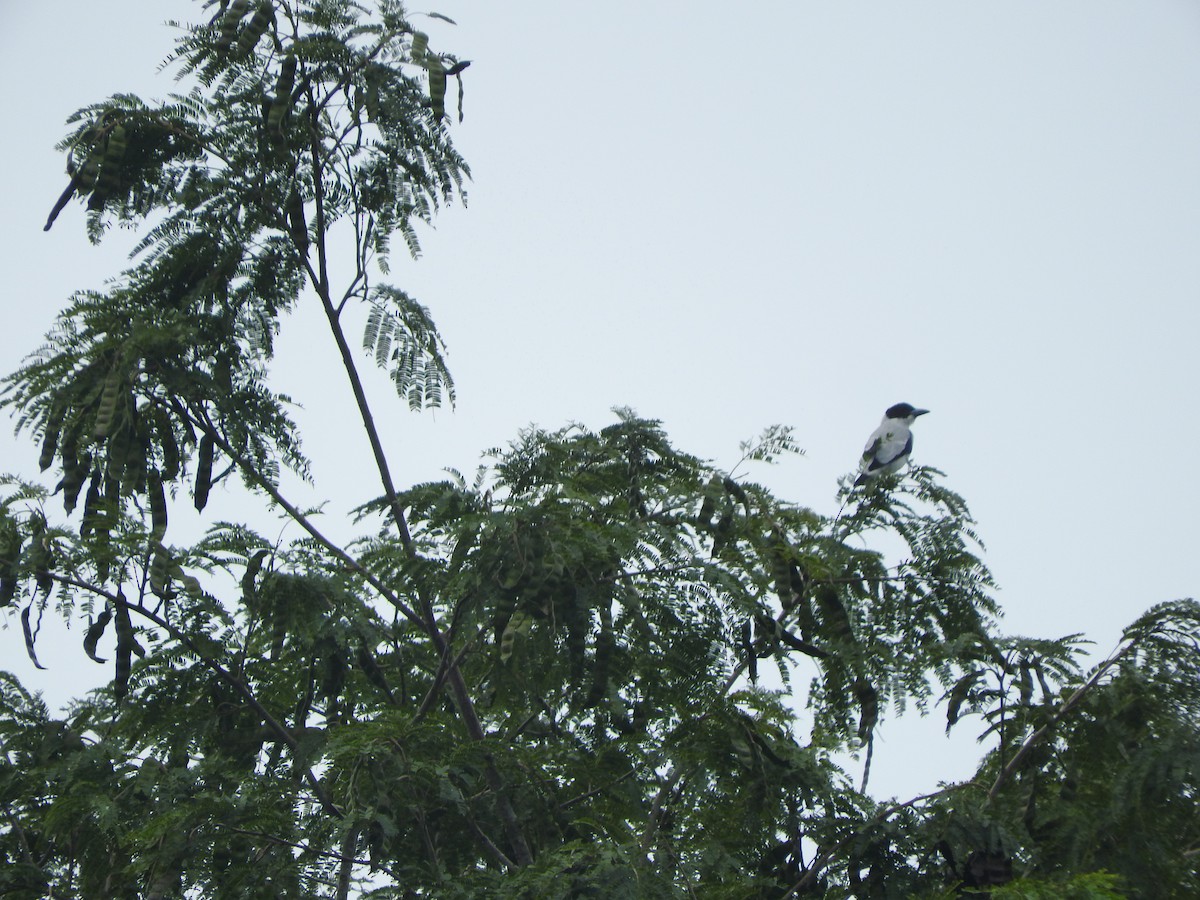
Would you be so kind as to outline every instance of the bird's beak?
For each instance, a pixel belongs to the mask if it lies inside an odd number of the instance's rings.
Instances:
[[[931,411],[924,409],[914,409],[911,414],[914,418],[926,414]]]

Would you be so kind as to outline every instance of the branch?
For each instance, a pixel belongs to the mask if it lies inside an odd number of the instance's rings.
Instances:
[[[319,271],[314,274],[309,264],[305,263],[325,313],[358,407],[395,525],[404,549],[413,559],[417,555],[398,493],[394,485],[382,443],[353,355],[342,328],[337,309],[330,294],[326,264],[326,224],[324,212],[325,197],[321,166],[320,133],[316,103],[310,91],[311,154],[313,163],[314,200],[316,208],[316,237]],[[489,786],[496,796],[498,808],[518,866],[528,865],[534,859],[492,758],[487,754],[485,772]],[[459,713],[471,739],[478,742],[484,741],[486,736],[463,676],[457,665],[451,661],[447,673]],[[421,617],[412,617],[428,635],[442,660],[455,660],[448,641],[438,626],[433,606],[427,597],[421,597]],[[354,561],[353,566],[360,571],[362,567]]]
[[[365,428],[385,494],[404,549],[411,555],[416,555],[412,539],[376,426],[354,358],[341,325],[337,308],[330,293],[326,255],[327,227],[324,210],[325,195],[320,160],[320,138],[315,101],[310,92],[311,126],[314,196],[316,212],[316,236],[319,272],[313,273],[309,265],[310,280],[317,292],[337,347]]]
[[[1033,748],[1037,744],[1098,684],[1103,675],[1137,645],[1137,640],[1132,640],[1099,665],[1091,677],[1072,694],[1046,723],[1027,737],[1013,756],[999,773],[986,798],[986,802],[990,804],[996,799],[1002,787],[1017,770],[1021,763]]]
[[[125,608],[136,612],[165,631],[192,653],[211,670],[235,689],[275,735],[293,753],[293,759],[298,761],[295,752],[299,744],[293,734],[263,706],[248,685],[213,658],[204,653],[188,635],[177,628],[164,618],[140,605],[131,604],[120,595],[111,593],[98,586],[70,576],[53,574],[53,578],[61,583],[85,590],[104,597],[113,605],[123,604]],[[344,818],[344,813],[334,802],[319,780],[306,766],[303,773],[323,807],[337,818]]]
[[[928,800],[933,799],[970,787],[981,787],[974,782],[961,782],[927,794],[920,795],[904,802],[891,805],[880,810],[858,828],[852,830],[845,836],[827,849],[819,851],[812,863],[805,871],[803,876],[782,896],[781,900],[787,900],[797,895],[812,885],[820,873],[825,870],[836,855],[865,831],[876,826],[899,811],[911,807]]]
[[[213,824],[230,832],[263,839],[275,844],[299,850],[303,854],[344,862],[348,861],[356,865],[371,866],[386,873],[398,881],[402,880],[400,873],[379,862],[348,856],[342,853],[318,849],[309,844],[293,841],[261,831],[245,829],[214,820]]]
[[[4,801],[3,806],[5,817],[8,821],[10,826],[16,834],[21,848],[21,855],[27,864],[40,868],[32,854],[31,849],[26,834],[19,821],[13,813],[8,803]]]
[[[646,831],[644,835],[639,849],[642,856],[648,856],[649,852],[662,821],[668,797],[676,788],[684,777],[682,771],[676,768],[668,776],[662,785],[652,804]]]
[[[339,865],[336,900],[348,900],[353,868],[356,861],[353,857],[353,851],[357,843],[359,831],[358,826],[351,826],[343,836],[341,844],[341,859]]]
[[[190,413],[180,405],[175,410],[194,425],[213,437],[214,444],[233,461],[249,480],[261,489],[316,541],[367,583],[384,599],[415,625],[423,630],[428,630],[425,621],[393,591],[355,558],[320,532],[307,516],[287,500],[273,484],[255,468],[251,461],[236,451],[209,419]]]

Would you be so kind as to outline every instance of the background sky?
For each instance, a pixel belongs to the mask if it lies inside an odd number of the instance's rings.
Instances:
[[[917,424],[914,461],[939,467],[976,514],[1009,632],[1047,638],[1084,631],[1106,655],[1128,623],[1153,603],[1196,594],[1199,420],[1195,390],[1200,322],[1200,7],[1191,0],[1074,0],[728,3],[437,0],[458,25],[427,19],[433,46],[468,60],[464,121],[453,132],[473,171],[467,209],[453,208],[423,233],[423,259],[395,256],[390,280],[429,306],[447,341],[460,400],[455,411],[410,415],[380,374],[372,382],[401,484],[438,478],[446,465],[471,473],[486,448],[507,444],[523,426],[608,425],[615,405],[662,420],[676,446],[731,468],[740,443],[774,422],[793,425],[806,455],[748,473],[785,498],[834,514],[836,486],[887,406],[903,400],[933,410]],[[0,257],[5,265],[0,369],[9,373],[33,350],[73,290],[96,287],[123,267],[133,236],[116,232],[98,249],[85,241],[82,208],[73,203],[44,234],[45,216],[67,182],[55,145],[74,109],[122,90],[160,99],[177,86],[156,68],[174,40],[163,19],[200,17],[199,3],[0,1],[0,81],[6,88]],[[285,325],[275,380],[304,404],[298,415],[321,497],[333,496],[332,515],[378,492],[341,378],[311,303]],[[931,720],[883,724],[871,773],[876,792],[906,798],[973,770],[972,724],[946,741],[939,711]],[[45,623],[39,674],[26,663],[15,610],[8,611],[0,661],[56,703],[111,675],[80,652],[81,633]],[[0,428],[0,470],[34,475],[38,448]],[[237,495],[217,489],[206,515],[240,516]]]

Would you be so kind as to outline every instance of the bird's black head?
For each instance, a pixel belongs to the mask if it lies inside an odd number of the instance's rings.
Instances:
[[[899,419],[914,418],[918,416],[926,414],[930,410],[916,408],[907,403],[899,403],[889,408],[886,412],[886,417],[892,419]]]

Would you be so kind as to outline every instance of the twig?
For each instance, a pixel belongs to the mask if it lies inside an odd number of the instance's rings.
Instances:
[[[1137,640],[1131,640],[1098,666],[1093,675],[1067,699],[1049,721],[1026,738],[1013,756],[999,773],[987,796],[987,803],[993,803],[1005,783],[1015,773],[1026,756],[1099,682],[1102,676],[1132,649],[1137,646]]]
[[[802,877],[784,894],[781,900],[789,900],[814,883],[817,877],[829,864],[837,854],[868,828],[873,827],[898,812],[922,802],[940,797],[970,787],[980,787],[974,782],[961,782],[942,789],[915,797],[907,801],[891,805],[880,810],[859,828],[851,830],[848,834],[827,849],[819,851],[817,855]]]

